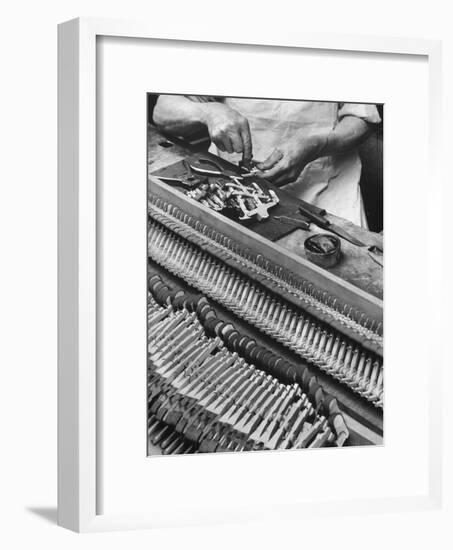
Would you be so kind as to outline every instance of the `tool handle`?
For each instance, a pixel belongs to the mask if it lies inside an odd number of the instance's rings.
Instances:
[[[302,207],[321,216],[325,216],[326,214],[326,210],[322,208],[316,206],[301,199],[300,198],[298,202],[301,207]]]
[[[323,210],[308,203],[301,201],[304,203],[299,205],[298,209],[300,214],[301,214],[317,225],[322,228],[327,228],[330,224],[329,220],[327,220],[324,216],[326,212]]]

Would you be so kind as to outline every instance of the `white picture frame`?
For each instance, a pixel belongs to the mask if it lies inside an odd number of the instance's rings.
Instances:
[[[62,526],[79,532],[146,527],[173,523],[170,516],[156,524],[139,516],[116,516],[99,513],[98,479],[100,475],[98,459],[97,416],[98,382],[96,366],[97,352],[97,204],[102,198],[97,192],[96,147],[96,43],[98,37],[116,37],[179,41],[195,41],[208,47],[214,42],[272,47],[300,48],[420,56],[427,58],[429,66],[429,155],[432,181],[440,181],[439,153],[440,147],[441,47],[438,41],[343,35],[288,34],[283,31],[275,31],[271,36],[257,27],[245,36],[234,29],[220,31],[193,25],[183,33],[160,30],[151,23],[82,18],[60,24],[58,36],[59,165],[58,232],[59,275],[58,430],[58,523]],[[342,510],[358,511],[365,506],[368,511],[431,510],[441,507],[442,486],[441,461],[441,391],[436,381],[440,375],[442,358],[439,352],[431,356],[429,393],[430,407],[429,430],[429,485],[426,493],[418,496],[343,502]],[[314,503],[309,514],[335,513],[336,503]],[[291,513],[293,517],[307,512],[307,505],[293,503]],[[431,260],[439,259],[439,249],[435,247],[429,251]],[[256,516],[245,511],[235,519],[246,520]],[[186,523],[198,523],[206,520],[194,514]],[[209,521],[216,521],[214,512]]]

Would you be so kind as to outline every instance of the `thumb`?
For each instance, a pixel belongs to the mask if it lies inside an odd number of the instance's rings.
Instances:
[[[268,170],[274,166],[276,164],[283,158],[283,154],[281,150],[277,149],[275,149],[264,161],[256,164],[256,167],[260,170],[265,171],[263,170]]]

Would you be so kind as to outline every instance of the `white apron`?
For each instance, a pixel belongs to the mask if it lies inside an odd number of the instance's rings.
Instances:
[[[375,105],[355,104],[341,104],[329,102],[319,102],[226,98],[224,102],[247,118],[250,125],[253,147],[253,158],[258,161],[264,161],[273,151],[297,132],[302,131],[309,133],[333,129],[341,117],[347,115],[354,115],[373,123],[380,121]],[[359,184],[361,173],[361,162],[357,151],[353,150],[345,154],[320,158],[308,164],[295,182],[285,185],[284,189],[299,198],[319,206],[360,226],[367,227],[366,219]],[[211,151],[233,162],[237,163],[241,156],[220,151],[213,145]]]

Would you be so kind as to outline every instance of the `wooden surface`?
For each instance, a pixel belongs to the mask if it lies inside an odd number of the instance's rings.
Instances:
[[[341,238],[342,252],[342,257],[339,264],[327,270],[377,298],[383,299],[383,268],[376,263],[368,254],[367,250],[353,245]],[[148,125],[148,176],[188,157],[193,152],[179,144],[170,145],[163,135],[154,126]],[[312,224],[309,230],[295,229],[276,240],[279,245],[297,255],[305,257],[303,243],[311,234],[326,232]],[[329,214],[329,220],[344,228],[350,233],[365,243],[370,245],[376,245],[383,248],[383,240],[382,235],[367,231],[339,217]],[[262,230],[256,231],[263,234],[264,226]],[[282,230],[281,234],[288,233]],[[275,221],[271,223],[275,226]],[[254,231],[254,227],[249,227]]]
[[[358,247],[341,238],[342,256],[337,265],[328,269],[332,273],[351,283],[365,291],[381,299],[383,298],[383,268],[370,258],[366,249]],[[305,258],[304,241],[309,235],[317,233],[327,233],[327,231],[319,228],[312,224],[310,230],[306,231],[298,229],[278,241],[281,246]],[[372,244],[382,247],[382,239],[381,235],[369,232],[366,232],[366,242]],[[355,231],[356,226],[343,219],[341,225],[347,229],[349,233],[358,235],[358,231]]]

